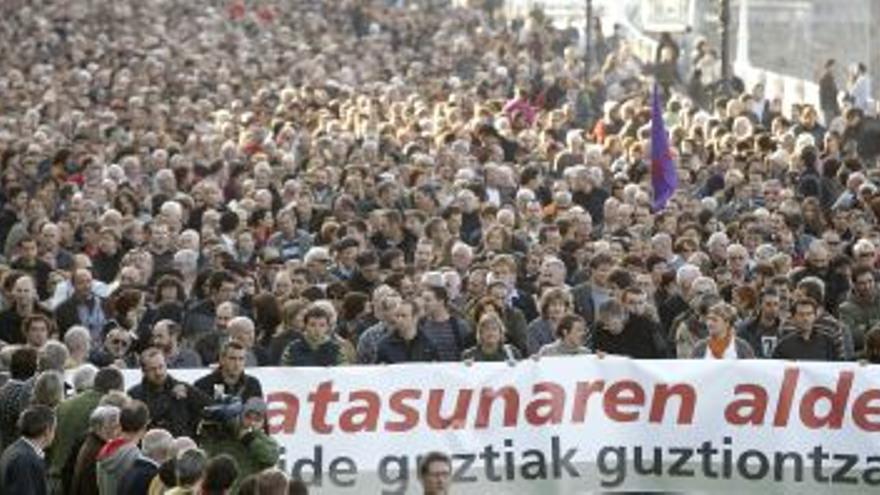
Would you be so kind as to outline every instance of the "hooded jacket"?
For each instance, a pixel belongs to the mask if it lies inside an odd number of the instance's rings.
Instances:
[[[136,444],[122,437],[119,437],[109,442],[102,448],[97,457],[97,481],[100,495],[115,495],[117,492],[117,486],[123,474],[129,470],[139,456],[140,452]]]

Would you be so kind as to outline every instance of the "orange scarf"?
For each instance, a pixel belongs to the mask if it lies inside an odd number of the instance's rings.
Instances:
[[[708,343],[709,348],[713,357],[717,359],[722,359],[725,351],[730,344],[733,337],[733,331],[728,330],[723,337],[718,338],[710,336]]]

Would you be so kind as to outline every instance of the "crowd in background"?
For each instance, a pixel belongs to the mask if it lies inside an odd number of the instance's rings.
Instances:
[[[820,108],[804,104],[788,109],[762,86],[722,80],[717,52],[701,39],[688,54],[671,35],[662,36],[654,61],[636,58],[621,29],[596,39],[594,73],[586,74],[577,31],[555,29],[540,15],[514,20],[490,18],[485,11],[417,1],[401,8],[379,0],[208,1],[128,0],[109,2],[7,0],[0,7],[0,258],[0,369],[7,371],[0,392],[0,491],[12,493],[222,493],[227,489],[286,494],[289,480],[277,469],[279,447],[267,432],[260,382],[244,370],[259,366],[320,367],[438,361],[505,361],[596,352],[646,359],[769,359],[880,362],[880,295],[876,285],[880,239],[880,130],[864,65],[838,88],[832,60],[825,68]],[[662,209],[652,208],[650,102],[654,81],[663,95],[663,114],[679,179],[676,194]],[[174,379],[174,368],[205,368],[205,376],[191,385]],[[22,476],[45,454],[49,485]],[[125,393],[119,369],[141,368],[143,380]],[[205,414],[231,404],[238,398],[236,425]]]

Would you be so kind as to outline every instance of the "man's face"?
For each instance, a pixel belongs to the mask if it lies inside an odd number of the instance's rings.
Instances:
[[[416,324],[416,319],[414,314],[413,316],[412,306],[409,304],[399,304],[393,311],[393,319],[395,328],[402,334],[409,335],[415,332]]]
[[[145,359],[142,365],[142,373],[147,382],[156,385],[163,385],[167,377],[167,370],[164,356],[160,354],[156,354],[146,359]]]
[[[30,240],[22,243],[20,249],[21,249],[20,253],[23,259],[30,261],[32,261],[36,259],[38,255],[38,248],[36,242]]]
[[[106,254],[111,255],[115,255],[118,247],[116,239],[113,234],[107,233],[103,233],[100,238],[99,246],[100,250]]]
[[[19,304],[27,304],[35,300],[36,295],[33,281],[28,277],[21,277],[16,283],[13,290],[13,296]]]
[[[159,324],[154,329],[151,338],[151,344],[165,352],[171,351],[173,343],[167,324]]]
[[[89,296],[91,292],[91,288],[92,278],[91,274],[85,271],[79,271],[74,276],[73,282],[75,294],[79,297],[84,298]]]
[[[539,281],[540,285],[547,287],[554,287],[561,286],[564,282],[564,274],[557,263],[545,263],[540,267]]]
[[[312,317],[306,321],[304,333],[306,339],[314,343],[318,343],[323,341],[327,335],[329,330],[329,323],[326,318],[320,317]]]
[[[232,377],[239,377],[244,372],[245,366],[245,352],[243,349],[229,348],[220,360],[220,366],[224,375]]]
[[[350,247],[339,252],[337,256],[338,263],[342,266],[346,267],[350,267],[354,266],[356,257],[358,253],[358,247]]]
[[[611,264],[604,263],[597,266],[593,271],[592,277],[592,281],[596,286],[601,287],[607,287],[608,278],[613,268]]]
[[[626,293],[624,300],[625,307],[630,314],[640,315],[644,313],[647,307],[647,296],[643,294]]]
[[[366,265],[360,268],[361,273],[366,280],[370,282],[375,282],[379,280],[380,274],[380,268],[378,263]]]
[[[779,297],[775,296],[768,296],[770,295],[764,297],[762,301],[761,311],[764,316],[775,319],[779,316],[781,306],[781,302]]]
[[[583,344],[586,333],[585,324],[581,322],[576,322],[565,336],[565,340],[567,344],[574,346],[578,346]]]
[[[430,267],[433,256],[433,247],[429,244],[425,243],[421,243],[417,245],[416,250],[414,256],[414,261],[416,266],[423,267]]]
[[[255,339],[255,329],[248,325],[238,325],[231,329],[230,330],[230,338],[235,341],[238,342],[247,349],[251,349],[253,347]]]
[[[811,265],[818,269],[825,269],[829,266],[830,257],[829,253],[823,249],[817,249],[810,254],[809,260]]]
[[[169,228],[164,225],[160,224],[158,225],[154,225],[151,231],[151,243],[154,249],[161,252],[168,248],[170,241]]]
[[[428,290],[422,291],[421,300],[424,308],[426,312],[431,313],[442,309],[442,304],[432,291]]]
[[[221,303],[230,301],[234,298],[236,290],[236,284],[232,282],[223,282],[220,287],[216,290],[215,297],[215,303],[219,304]]]
[[[808,331],[811,329],[816,318],[816,309],[812,306],[808,304],[797,304],[793,313],[793,319],[796,325],[803,331]]]
[[[227,304],[221,304],[217,309],[215,315],[215,327],[219,332],[224,333],[230,320],[234,317],[233,311],[231,306]]]
[[[46,247],[50,248],[54,248],[59,245],[60,240],[60,236],[59,229],[53,226],[51,227],[46,226],[41,233],[41,241]]]
[[[28,345],[38,349],[42,347],[47,342],[49,335],[49,329],[46,322],[37,320],[32,322],[29,327],[26,336]]]
[[[859,297],[865,298],[869,298],[874,296],[876,284],[875,283],[875,279],[873,273],[869,272],[865,272],[858,276],[855,281],[855,291]]]
[[[443,461],[435,461],[426,466],[426,471],[421,478],[425,495],[445,495],[449,493],[451,482],[451,466],[447,463]]]
[[[292,297],[298,297],[309,285],[305,275],[301,274],[295,274],[291,276]]]

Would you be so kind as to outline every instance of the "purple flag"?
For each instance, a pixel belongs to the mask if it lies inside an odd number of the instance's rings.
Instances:
[[[663,117],[663,112],[657,84],[653,89],[651,125],[651,172],[653,192],[654,193],[653,206],[654,211],[659,211],[665,208],[667,202],[674,194],[678,184],[677,170],[671,155]]]

